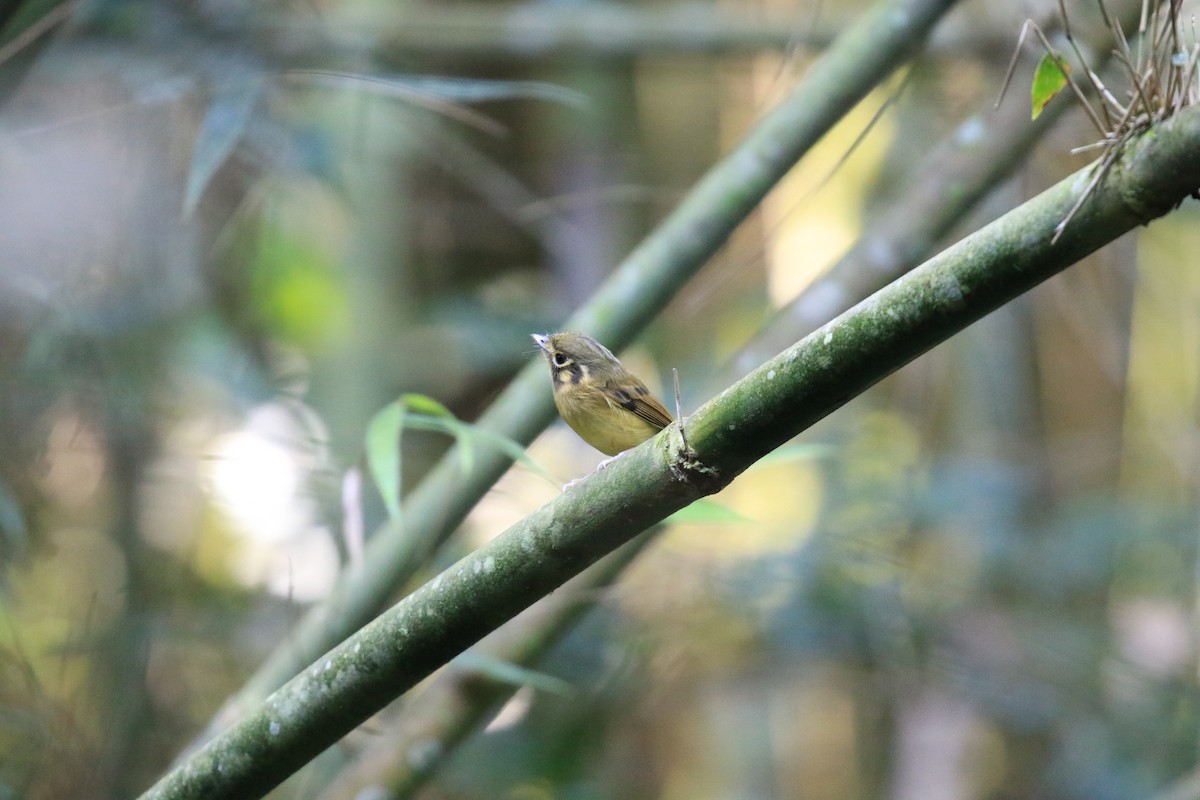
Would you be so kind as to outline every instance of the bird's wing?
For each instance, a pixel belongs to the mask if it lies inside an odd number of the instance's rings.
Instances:
[[[652,395],[647,387],[639,383],[618,386],[606,386],[604,391],[612,403],[621,407],[656,427],[662,429],[671,423],[673,418],[657,398]]]

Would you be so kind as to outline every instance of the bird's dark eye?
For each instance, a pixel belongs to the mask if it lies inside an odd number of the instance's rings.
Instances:
[[[564,366],[567,362],[567,357],[561,352],[556,352],[553,357],[554,365],[560,366]]]

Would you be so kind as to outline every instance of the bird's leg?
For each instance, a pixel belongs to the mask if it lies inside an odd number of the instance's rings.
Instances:
[[[576,484],[583,480],[587,477],[606,468],[610,464],[614,462],[628,451],[620,452],[613,456],[606,458],[597,465],[592,472],[580,478],[574,479],[565,484],[561,489],[564,493]]]
[[[599,471],[605,469],[610,464],[614,462],[628,451],[621,451],[615,455],[602,460],[597,466],[594,471]]]

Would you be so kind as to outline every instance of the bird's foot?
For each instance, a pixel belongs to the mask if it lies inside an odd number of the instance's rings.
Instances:
[[[621,451],[615,455],[605,459],[598,464],[594,471],[599,471],[604,469],[609,465],[621,457],[626,451]]]
[[[623,451],[615,455],[607,458],[598,464],[590,475],[602,470],[622,456],[627,451]],[[580,478],[574,479],[563,485],[562,490],[564,493],[589,476],[584,476]]]

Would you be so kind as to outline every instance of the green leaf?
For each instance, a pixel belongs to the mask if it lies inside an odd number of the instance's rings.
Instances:
[[[538,475],[557,485],[559,483],[544,466],[528,456],[523,445],[507,437],[474,426],[455,419],[453,425],[460,429],[461,436],[460,442],[466,441],[469,448],[476,442],[491,446],[503,453],[513,460]]]
[[[369,471],[379,491],[391,519],[398,519],[400,515],[400,482],[401,468],[400,435],[405,423],[407,406],[403,398],[388,405],[374,416],[368,425],[365,440],[366,455]]]
[[[451,411],[435,399],[425,395],[410,393],[401,396],[400,401],[406,404],[409,410],[417,414],[454,420],[455,418]]]
[[[461,667],[475,671],[498,682],[520,687],[526,686],[560,695],[570,695],[576,690],[570,683],[559,678],[474,650],[466,650],[453,661]]]
[[[749,523],[754,521],[725,505],[702,497],[671,515],[664,521],[669,523],[708,524]]]
[[[558,483],[546,468],[528,456],[523,445],[509,438],[459,420],[447,409],[436,401],[422,395],[405,395],[400,399],[409,401],[409,408],[413,413],[406,423],[409,427],[452,435],[460,447],[460,457],[463,470],[469,471],[473,463],[474,448],[480,444],[493,447],[538,475],[554,483]]]
[[[408,426],[417,429],[440,432],[454,437],[460,449],[460,463],[462,472],[469,472],[473,465],[473,443],[468,435],[469,426],[457,419],[451,411],[438,401],[425,395],[415,394],[405,394],[399,399],[413,415],[408,421]]]
[[[781,447],[771,452],[758,461],[755,465],[756,467],[769,464],[815,460],[831,457],[836,450],[833,446],[826,444],[796,444]]]
[[[1032,119],[1037,119],[1050,100],[1060,92],[1068,83],[1067,73],[1071,70],[1069,66],[1057,52],[1047,52],[1041,58],[1035,72],[1031,90],[1032,112]]]
[[[547,469],[529,457],[521,443],[457,419],[449,409],[435,399],[424,395],[410,393],[403,395],[376,414],[368,425],[365,440],[366,457],[370,473],[392,519],[399,518],[401,506],[400,497],[401,456],[400,439],[404,429],[413,429],[441,433],[456,438],[462,472],[469,472],[473,465],[475,447],[481,444],[493,447],[552,483],[557,483]]]

